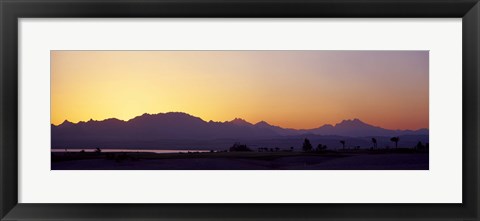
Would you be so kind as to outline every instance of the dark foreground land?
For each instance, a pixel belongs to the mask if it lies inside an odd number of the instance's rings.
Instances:
[[[162,154],[139,152],[125,153],[121,152],[113,153],[71,152],[67,153],[63,152],[52,153],[51,170],[58,170],[429,170],[429,154],[407,150],[357,150],[333,152],[312,152],[308,153],[302,152],[220,152],[198,153],[178,153]]]

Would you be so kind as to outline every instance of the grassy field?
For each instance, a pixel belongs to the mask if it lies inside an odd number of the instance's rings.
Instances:
[[[381,170],[388,169],[428,169],[428,153],[423,153],[410,149],[397,148],[399,149],[326,151],[322,152],[288,152],[284,151],[274,152],[240,152],[168,153],[161,154],[142,152],[111,152],[107,153],[81,152],[56,152],[51,154],[52,170],[168,170],[286,170],[290,169],[331,170],[342,170],[375,169]]]

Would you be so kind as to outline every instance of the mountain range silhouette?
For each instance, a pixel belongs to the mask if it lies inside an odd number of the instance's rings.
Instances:
[[[86,146],[132,146],[139,147],[156,146],[160,143],[164,146],[175,146],[180,143],[191,141],[198,143],[215,140],[264,140],[302,136],[339,136],[356,138],[363,137],[387,137],[405,135],[428,135],[428,129],[412,130],[391,130],[367,124],[358,119],[345,120],[334,125],[327,124],[313,129],[290,129],[272,125],[264,121],[253,124],[240,118],[225,122],[205,121],[200,118],[181,112],[170,112],[155,114],[143,114],[127,121],[112,118],[99,121],[91,120],[84,122],[73,123],[66,120],[58,126],[51,125],[52,143],[52,148],[63,148],[67,146],[81,147]]]

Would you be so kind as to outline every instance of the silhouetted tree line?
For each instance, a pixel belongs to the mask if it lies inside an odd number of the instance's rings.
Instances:
[[[376,149],[377,147],[377,140],[375,138],[371,138],[373,144],[373,148]]]
[[[400,137],[392,137],[390,140],[395,143],[395,148],[398,148],[398,143],[400,139],[398,138]]]
[[[292,152],[294,151],[294,147],[293,146],[286,149],[282,149],[278,147],[272,148],[263,147],[257,148],[258,152],[281,152],[279,151],[284,152]]]
[[[252,150],[247,146],[248,145],[238,143],[234,143],[232,147],[230,147],[229,151],[232,152],[248,152]]]
[[[326,151],[328,148],[326,144],[318,144],[315,149],[309,139],[305,138],[302,145],[302,152],[319,152]],[[257,148],[258,152],[276,152],[280,151],[293,152],[294,148],[293,146],[288,149],[282,150],[277,147],[273,148],[261,147],[262,148]],[[231,152],[246,151],[252,151],[247,145],[243,144],[235,143],[230,149]],[[428,143],[423,144],[420,140],[414,148],[417,150],[428,151]],[[397,137],[390,137],[390,141],[394,143],[396,148],[398,148],[398,144],[401,138]],[[370,149],[378,149],[378,143],[376,138],[370,138],[373,145]],[[340,144],[342,145],[342,149],[346,148],[346,140],[339,140]],[[352,146],[348,149],[360,150],[361,147],[357,145],[358,146]],[[386,148],[388,149],[388,145]]]
[[[312,151],[312,147],[313,148],[311,143],[310,142],[307,138],[305,138],[302,146],[302,150],[305,152],[309,152]]]
[[[421,142],[419,141],[415,147],[413,148],[419,151],[421,151],[428,152],[429,150],[429,143],[426,143],[425,145]]]
[[[318,143],[316,150],[317,151],[319,152],[324,151],[328,148],[327,145],[319,144]]]
[[[302,146],[302,150],[305,152],[317,151],[318,152],[326,150],[328,148],[327,146],[322,144],[318,144],[315,150],[314,150],[312,145],[309,139],[305,138]],[[293,151],[293,146],[292,149]]]

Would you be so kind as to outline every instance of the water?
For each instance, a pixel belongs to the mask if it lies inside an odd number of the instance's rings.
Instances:
[[[174,150],[176,149],[171,150],[145,149],[101,149],[102,152],[145,152],[161,154],[168,153],[179,153],[198,152],[210,152],[210,150]],[[93,152],[96,150],[94,149],[67,149],[68,152],[79,152],[83,150],[86,152]],[[66,150],[64,149],[51,149],[51,152],[66,152]]]

